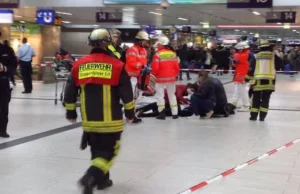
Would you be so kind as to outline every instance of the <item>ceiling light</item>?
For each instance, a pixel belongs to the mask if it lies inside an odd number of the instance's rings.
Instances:
[[[25,21],[20,21],[20,23],[25,23]]]
[[[189,19],[179,17],[178,19],[180,20],[187,21]]]
[[[276,24],[280,25],[283,24],[279,22]]]
[[[235,29],[236,32],[239,32],[241,30]]]
[[[69,21],[62,21],[62,23],[68,24],[72,22]]]
[[[21,18],[23,16],[15,15],[14,16],[14,17],[19,18]]]
[[[99,27],[99,25],[92,25],[95,27]]]
[[[255,11],[251,12],[255,15],[262,15],[258,12]]]
[[[160,13],[150,11],[149,13],[151,14],[158,15],[163,15]]]
[[[56,11],[57,14],[68,15],[74,15],[72,13],[62,12]]]
[[[208,22],[199,22],[200,24],[207,25],[210,23]]]
[[[248,33],[251,34],[255,34],[252,32]]]
[[[247,33],[247,31],[243,31],[243,33]]]
[[[123,8],[125,9],[121,9],[124,11],[134,11],[134,8]]]

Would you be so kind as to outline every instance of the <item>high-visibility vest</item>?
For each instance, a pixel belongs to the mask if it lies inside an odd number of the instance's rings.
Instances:
[[[121,54],[117,51],[113,45],[109,45],[108,48],[119,60],[121,58]]]
[[[264,52],[260,52],[255,55],[256,60],[256,64],[255,68],[254,77],[256,80],[269,79],[275,79],[276,73],[274,60],[275,56],[274,53],[267,51],[262,51]]]

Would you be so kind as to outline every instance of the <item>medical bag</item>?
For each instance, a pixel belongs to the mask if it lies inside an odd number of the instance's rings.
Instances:
[[[139,90],[146,91],[150,91],[148,90],[155,92],[155,88],[156,80],[155,76],[151,75],[151,69],[149,67],[145,66],[144,67],[141,71],[138,76],[138,80],[137,87]]]

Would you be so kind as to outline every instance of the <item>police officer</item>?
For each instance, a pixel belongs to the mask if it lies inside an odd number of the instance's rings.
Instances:
[[[260,52],[257,53],[254,60],[252,60],[251,67],[247,76],[247,79],[251,80],[253,91],[253,95],[250,121],[256,121],[259,114],[260,121],[264,121],[268,113],[269,103],[271,95],[275,90],[275,80],[276,74],[274,58],[275,58],[272,47],[267,40],[260,40]]]
[[[118,154],[120,147],[120,140],[123,129],[123,114],[119,103],[121,98],[124,104],[125,114],[128,123],[132,123],[134,116],[134,105],[133,96],[130,79],[126,71],[123,63],[119,60],[109,56],[108,47],[111,43],[111,37],[107,29],[103,28],[99,28],[92,31],[88,39],[89,44],[92,48],[91,53],[87,56],[82,58],[74,63],[70,78],[68,80],[66,85],[64,101],[67,112],[66,117],[70,122],[75,123],[77,118],[76,107],[76,103],[78,92],[80,95],[81,103],[82,125],[84,132],[82,139],[81,148],[85,149],[88,144],[91,148],[92,161],[90,167],[80,181],[84,194],[92,194],[94,187],[101,189],[112,186],[112,182],[109,178],[109,171],[115,158]]]
[[[123,62],[125,62],[125,56],[122,48],[120,47],[122,42],[121,37],[121,32],[117,29],[110,29],[109,31],[112,38],[111,44],[108,47],[108,52],[112,54],[111,55],[119,59]]]
[[[9,107],[9,103],[11,99],[11,90],[9,80],[13,73],[16,69],[17,64],[17,60],[13,50],[9,49],[6,47],[1,43],[0,44],[0,137],[6,138],[10,138],[7,132],[8,119]],[[1,38],[1,31],[0,33],[0,40]]]

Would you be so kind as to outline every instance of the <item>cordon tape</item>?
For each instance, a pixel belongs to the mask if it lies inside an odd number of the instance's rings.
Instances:
[[[264,154],[245,163],[239,165],[234,168],[231,169],[226,171],[219,175],[200,183],[190,188],[176,194],[188,194],[199,190],[203,188],[216,181],[226,177],[236,172],[261,160],[276,153],[294,145],[295,144],[300,142],[300,138],[299,138],[280,147],[276,149],[270,151]]]
[[[209,72],[234,72],[236,71],[231,69],[227,70],[221,69],[217,70],[207,69],[179,69],[182,71],[187,72],[185,71],[194,72],[206,71]],[[300,71],[275,71],[278,73],[299,73]]]

